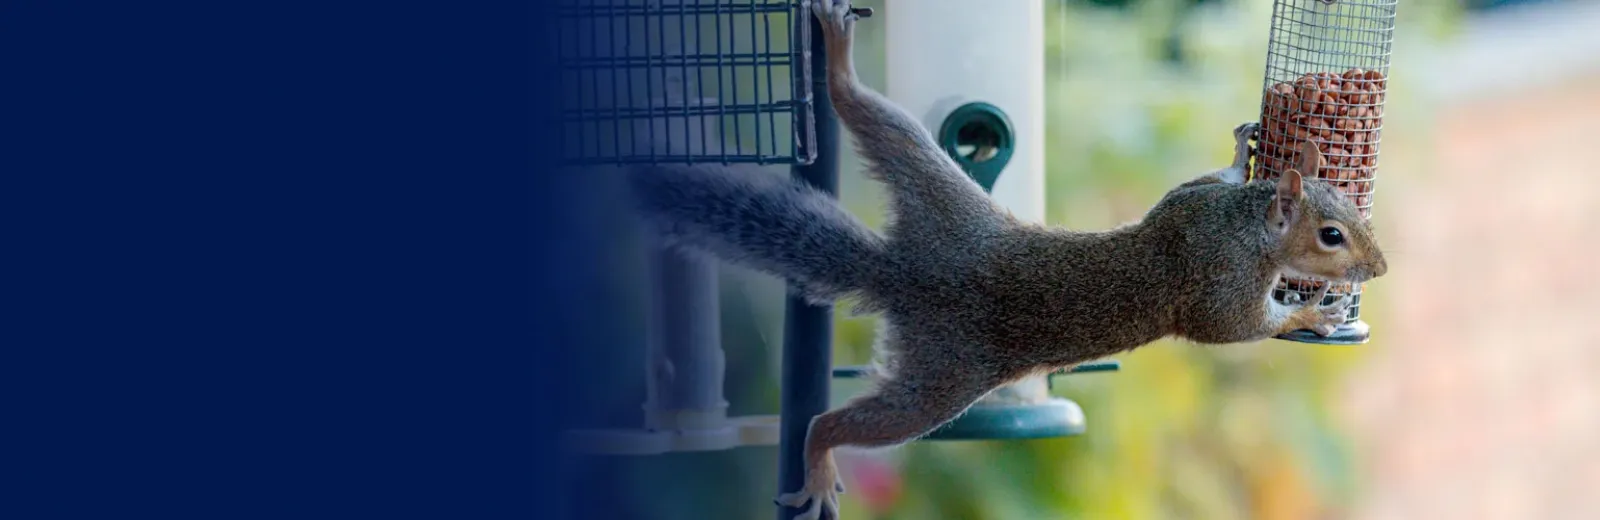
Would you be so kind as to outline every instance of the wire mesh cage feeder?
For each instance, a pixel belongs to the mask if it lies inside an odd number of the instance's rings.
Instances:
[[[749,163],[764,164],[808,164],[815,158],[810,71],[803,51],[810,42],[810,25],[800,18],[797,2],[789,0],[561,0],[557,12],[561,19],[555,39],[560,62],[560,87],[565,99],[559,145],[562,159],[570,164]]]
[[[1253,178],[1275,179],[1301,162],[1300,151],[1305,142],[1315,143],[1324,157],[1316,173],[1300,172],[1308,178],[1330,183],[1352,199],[1364,217],[1370,218],[1376,178],[1394,27],[1396,0],[1276,0],[1272,12],[1258,134],[1256,138]],[[1286,340],[1326,344],[1362,344],[1369,339],[1369,327],[1360,318],[1363,284],[1335,283],[1328,291],[1324,304],[1348,293],[1353,299],[1346,322],[1327,338],[1308,331],[1295,331],[1279,337]],[[1272,295],[1285,303],[1305,302],[1329,280],[1283,277]]]
[[[794,0],[561,0],[558,5],[555,39],[562,101],[559,159],[567,165],[652,165],[697,163],[795,165],[811,164],[817,156],[812,78],[806,50],[811,44],[811,24]],[[712,451],[750,445],[771,445],[779,443],[779,417],[763,415],[728,418],[724,394],[725,358],[721,343],[717,274],[713,260],[650,247],[647,342],[644,355],[645,395],[642,428],[570,429],[566,441],[581,453],[616,455],[649,455],[686,451]]]

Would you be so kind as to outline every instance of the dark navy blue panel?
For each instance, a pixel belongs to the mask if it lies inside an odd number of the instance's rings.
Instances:
[[[585,195],[585,179],[555,175],[546,143],[556,140],[550,61],[542,62],[541,2],[469,3],[290,0],[273,2],[6,2],[1,12],[0,174],[6,217],[5,361],[8,490],[7,517],[23,518],[560,518],[567,474],[553,442],[559,426],[587,397],[573,392],[572,352],[604,348],[605,330],[589,291],[604,280],[606,241],[585,223],[605,206]]]

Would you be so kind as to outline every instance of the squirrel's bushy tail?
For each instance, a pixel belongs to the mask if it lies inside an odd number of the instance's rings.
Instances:
[[[849,295],[867,297],[878,270],[887,268],[884,239],[825,194],[813,188],[756,167],[713,165],[660,165],[627,168],[628,186],[649,228],[669,245],[705,251],[727,262],[785,277],[817,304]]]

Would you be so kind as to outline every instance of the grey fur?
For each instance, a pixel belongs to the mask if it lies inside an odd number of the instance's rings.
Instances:
[[[815,304],[857,294],[864,288],[881,284],[872,277],[882,273],[887,256],[885,241],[827,195],[811,187],[757,169],[707,165],[694,167],[674,166],[643,166],[629,169],[628,177],[634,200],[648,228],[668,246],[707,252],[725,261],[785,277]]]

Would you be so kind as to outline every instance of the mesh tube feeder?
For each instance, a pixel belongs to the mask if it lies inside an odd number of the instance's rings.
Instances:
[[[1275,180],[1299,162],[1301,146],[1307,141],[1316,143],[1324,158],[1317,172],[1300,172],[1309,179],[1330,183],[1351,198],[1365,218],[1370,219],[1376,178],[1394,27],[1396,0],[1276,0],[1272,11],[1262,99],[1252,178]],[[1297,342],[1328,344],[1361,344],[1369,339],[1369,326],[1359,318],[1365,284],[1334,283],[1323,303],[1330,303],[1347,293],[1353,300],[1345,323],[1332,336],[1322,337],[1308,331],[1294,331],[1278,338]],[[1328,280],[1285,277],[1280,280],[1272,296],[1287,303],[1308,301]]]

